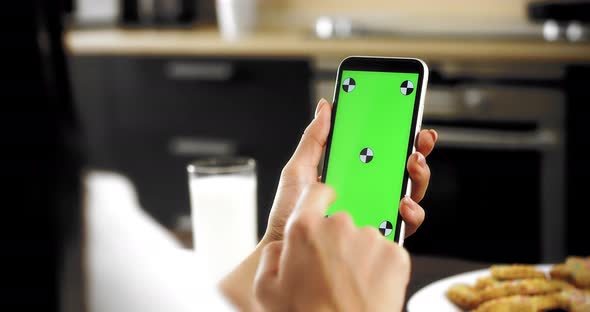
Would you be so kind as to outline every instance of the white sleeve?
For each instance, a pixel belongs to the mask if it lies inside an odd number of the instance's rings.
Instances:
[[[209,276],[201,258],[191,250],[182,249],[176,240],[161,226],[140,209],[133,187],[124,177],[110,173],[91,173],[85,179],[86,193],[84,206],[86,213],[86,231],[87,305],[91,312],[148,312],[173,311],[177,312],[212,311],[235,311],[220,293],[215,283]]]

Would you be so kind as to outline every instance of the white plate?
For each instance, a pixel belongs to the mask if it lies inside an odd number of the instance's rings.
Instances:
[[[461,312],[462,310],[458,308],[446,298],[446,291],[453,285],[459,283],[464,283],[474,285],[478,278],[491,275],[488,268],[480,270],[472,271],[448,277],[429,284],[418,291],[410,298],[407,304],[407,308],[408,312],[438,311],[439,312]],[[546,264],[548,265],[537,265],[536,267],[544,272],[548,272],[552,265]]]

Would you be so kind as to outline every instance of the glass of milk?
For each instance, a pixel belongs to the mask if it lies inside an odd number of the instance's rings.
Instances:
[[[207,270],[217,282],[236,266],[253,250],[257,243],[257,200],[256,163],[254,159],[243,157],[219,157],[199,160],[189,164],[187,168],[188,172],[191,207],[191,215],[193,227],[193,239],[195,251],[207,266]]]

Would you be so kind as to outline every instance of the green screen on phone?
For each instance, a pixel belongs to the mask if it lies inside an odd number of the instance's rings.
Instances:
[[[349,213],[357,226],[370,226],[378,228],[385,237],[391,240],[396,240],[395,233],[398,226],[398,214],[399,202],[403,195],[407,159],[408,155],[408,145],[413,143],[412,137],[414,133],[412,127],[416,102],[416,90],[419,79],[419,73],[405,73],[370,71],[343,70],[340,78],[328,159],[325,170],[324,182],[332,186],[337,194],[337,200],[328,208],[328,216],[341,210]]]

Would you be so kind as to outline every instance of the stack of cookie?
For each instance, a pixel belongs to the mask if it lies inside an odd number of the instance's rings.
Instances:
[[[510,265],[494,265],[490,267],[490,275],[478,279],[474,285],[462,284],[456,284],[449,288],[446,295],[454,304],[464,310],[479,312],[504,311],[521,311],[525,312],[558,310],[579,312],[583,311],[590,312],[590,257],[567,257],[564,263],[552,265],[549,275],[539,270],[535,266],[518,264]]]

